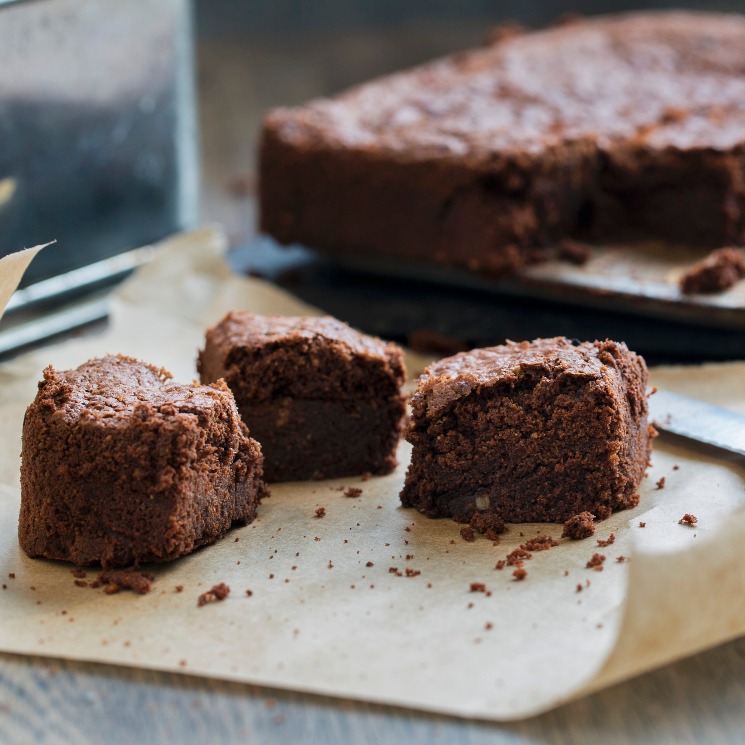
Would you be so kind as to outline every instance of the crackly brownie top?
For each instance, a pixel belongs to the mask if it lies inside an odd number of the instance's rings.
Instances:
[[[397,345],[360,333],[341,321],[328,316],[306,317],[264,316],[245,311],[232,311],[216,326],[207,332],[205,349],[200,353],[198,367],[203,381],[225,378],[237,396],[257,400],[287,396],[319,399],[379,395],[397,395],[405,376],[402,352]]]
[[[605,146],[617,140],[650,147],[728,149],[745,139],[745,19],[735,15],[682,12],[650,12],[581,20],[539,32],[507,35],[489,47],[457,54],[352,89],[332,99],[318,99],[298,108],[276,110],[267,118],[267,127],[295,145],[310,147],[322,143],[374,153],[382,150],[402,158],[435,157],[483,160],[497,152],[527,155],[574,139]]]
[[[629,351],[625,344],[611,341],[575,343],[563,337],[558,337],[528,342],[509,342],[504,345],[465,352],[439,361],[428,367],[420,378],[412,403],[416,411],[424,408],[428,417],[435,417],[457,400],[468,396],[471,392],[498,384],[515,385],[528,373],[534,372],[548,378],[563,376],[588,379],[617,379],[619,368],[646,381],[646,368],[640,357]]]
[[[197,414],[206,416],[218,406],[224,406],[232,397],[227,388],[197,385],[183,385],[171,382],[171,375],[168,371],[125,356],[113,355],[88,361],[74,370],[58,371],[50,366],[45,369],[35,404],[55,417],[60,417],[69,421],[92,420],[103,426],[118,426],[129,421],[134,417],[172,417],[179,414]]]

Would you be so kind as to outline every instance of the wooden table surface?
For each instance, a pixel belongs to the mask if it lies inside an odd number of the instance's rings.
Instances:
[[[745,743],[745,642],[744,638],[627,682],[529,721],[499,725],[424,714],[412,711],[180,675],[38,658],[0,654],[0,743],[88,744],[101,743],[264,743],[318,742],[333,745],[344,743],[473,744],[624,744]],[[302,100],[324,89],[340,87],[379,71],[381,56],[391,68],[477,41],[484,28],[447,26],[387,33],[383,39],[364,36],[296,40],[290,53],[282,55],[270,41],[247,43],[231,30],[230,39],[212,36],[202,40],[199,51],[204,187],[204,218],[221,221],[239,241],[254,228],[250,202],[229,186],[236,177],[249,180],[254,166],[254,139],[261,111],[269,105]]]

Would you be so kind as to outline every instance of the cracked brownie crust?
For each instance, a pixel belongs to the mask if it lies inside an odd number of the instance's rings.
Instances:
[[[647,370],[642,358],[614,341],[573,344],[562,337],[474,350],[437,362],[424,372],[412,401],[412,418],[405,437],[414,447],[401,498],[403,504],[432,517],[450,517],[465,523],[477,512],[491,512],[507,522],[562,522],[586,510],[603,520],[614,511],[637,505],[636,491],[649,461],[652,431],[647,424]]]

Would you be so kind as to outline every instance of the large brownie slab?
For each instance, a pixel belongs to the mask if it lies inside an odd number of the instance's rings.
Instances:
[[[401,350],[395,345],[360,333],[332,317],[286,317],[257,315],[247,312],[231,312],[215,327],[207,331],[205,348],[199,355],[198,367],[203,383],[224,379],[234,394],[242,416],[263,448],[267,481],[280,481],[338,477],[362,473],[383,474],[392,471],[396,464],[395,455],[406,407],[400,389],[405,377]]]
[[[262,479],[262,456],[259,444],[249,437],[229,390],[224,386],[195,386],[172,383],[169,372],[123,356],[111,356],[86,362],[75,370],[62,371],[46,368],[37,396],[26,412],[23,431],[19,541],[29,556],[71,561],[78,565],[99,563],[106,567],[175,559],[221,537],[232,525],[252,522],[260,499],[269,493]]]
[[[261,227],[283,244],[297,242],[337,254],[426,260],[496,272],[521,266],[545,255],[540,249],[558,238],[577,235],[603,240],[640,237],[714,246],[745,242],[745,19],[732,15],[658,11],[584,20],[540,32],[505,35],[489,47],[458,54],[356,87],[338,96],[271,112],[265,120],[260,152]]]
[[[639,501],[636,491],[648,464],[653,429],[647,426],[647,370],[643,359],[614,341],[574,344],[561,337],[474,350],[439,361],[424,371],[412,400],[412,419],[405,437],[414,447],[401,498],[403,504],[432,517],[450,517],[467,522],[475,512],[492,513],[509,522],[561,522],[585,510],[602,520],[615,511],[633,506]]]

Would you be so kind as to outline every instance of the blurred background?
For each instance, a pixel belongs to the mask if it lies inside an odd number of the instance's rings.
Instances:
[[[149,250],[131,250],[202,222],[220,222],[228,234],[235,269],[267,276],[309,301],[372,333],[409,342],[418,330],[433,331],[470,346],[550,334],[623,338],[654,360],[745,357],[745,337],[740,326],[714,329],[657,318],[652,327],[643,315],[579,311],[570,307],[437,284],[368,276],[311,260],[303,249],[281,250],[256,236],[256,150],[262,115],[271,107],[296,104],[447,53],[482,44],[493,27],[510,20],[537,29],[567,16],[671,7],[745,12],[745,0],[725,2],[653,2],[601,0],[194,0],[0,0],[0,227],[0,255],[55,238],[58,242],[35,259],[0,329],[0,356],[106,317],[110,286],[149,259]]]

